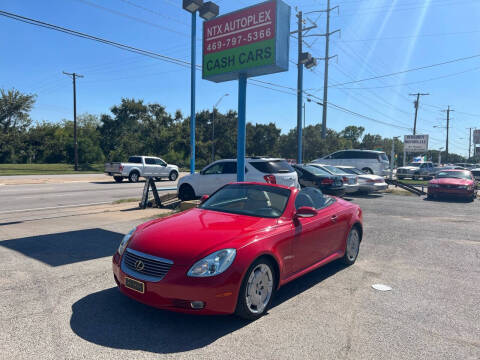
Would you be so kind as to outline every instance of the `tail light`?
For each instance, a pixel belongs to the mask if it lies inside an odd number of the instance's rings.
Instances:
[[[343,182],[348,183],[348,178],[344,176],[342,179],[343,179]]]
[[[122,165],[119,166],[119,171],[123,171],[124,166]]]
[[[324,185],[332,185],[334,182],[334,180],[329,178],[324,178],[323,180],[322,178],[321,184]]]
[[[276,177],[273,175],[266,175],[265,174],[264,179],[266,182],[267,183],[272,184],[276,184]]]

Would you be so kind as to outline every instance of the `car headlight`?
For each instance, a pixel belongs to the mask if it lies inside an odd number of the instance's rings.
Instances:
[[[236,249],[224,249],[213,253],[207,256],[193,265],[188,272],[187,275],[191,277],[206,277],[218,275],[224,272],[233,262],[235,258],[236,254]]]
[[[135,228],[125,235],[124,236],[117,250],[117,252],[121,255],[123,255],[124,252],[132,235],[133,235],[136,229],[137,228]]]

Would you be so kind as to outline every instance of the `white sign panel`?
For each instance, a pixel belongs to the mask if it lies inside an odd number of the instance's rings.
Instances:
[[[404,148],[406,152],[420,152],[427,151],[428,149],[428,143],[429,135],[405,135],[404,138]]]
[[[476,144],[480,144],[480,130],[474,130],[473,133],[473,143]]]

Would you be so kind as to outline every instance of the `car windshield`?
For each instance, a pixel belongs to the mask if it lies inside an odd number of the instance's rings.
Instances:
[[[333,166],[325,165],[324,168],[326,168],[326,169],[334,174],[336,174],[341,175],[346,173],[343,169],[339,169]]]
[[[306,165],[302,167],[299,168],[302,169],[303,169],[315,175],[324,175],[322,176],[328,175],[326,176],[331,175],[331,174],[324,170],[315,166]]]
[[[215,193],[200,206],[201,209],[252,216],[267,218],[278,218],[283,214],[290,195],[291,191],[287,189],[273,186],[263,185],[241,184],[232,184],[222,188]]]
[[[437,179],[444,178],[449,178],[466,179],[471,180],[471,177],[470,172],[466,171],[440,171],[436,176]]]

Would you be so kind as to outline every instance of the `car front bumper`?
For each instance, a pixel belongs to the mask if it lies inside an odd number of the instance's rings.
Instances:
[[[137,301],[150,306],[171,311],[196,314],[232,314],[235,310],[240,286],[242,278],[240,272],[230,269],[219,275],[212,277],[200,278],[188,277],[186,274],[188,270],[185,266],[173,265],[163,279],[157,282],[144,281],[139,277],[132,276],[122,271],[121,264],[121,258],[118,254],[114,254],[112,261],[112,267],[115,280],[120,291],[124,294]],[[126,277],[143,282],[145,291],[142,293],[130,289],[125,286]],[[194,309],[190,306],[192,301],[202,301],[206,305],[201,309]]]
[[[454,188],[435,188],[429,187],[428,190],[428,195],[432,196],[459,197],[468,198],[472,197],[475,193],[475,190],[462,189]]]

